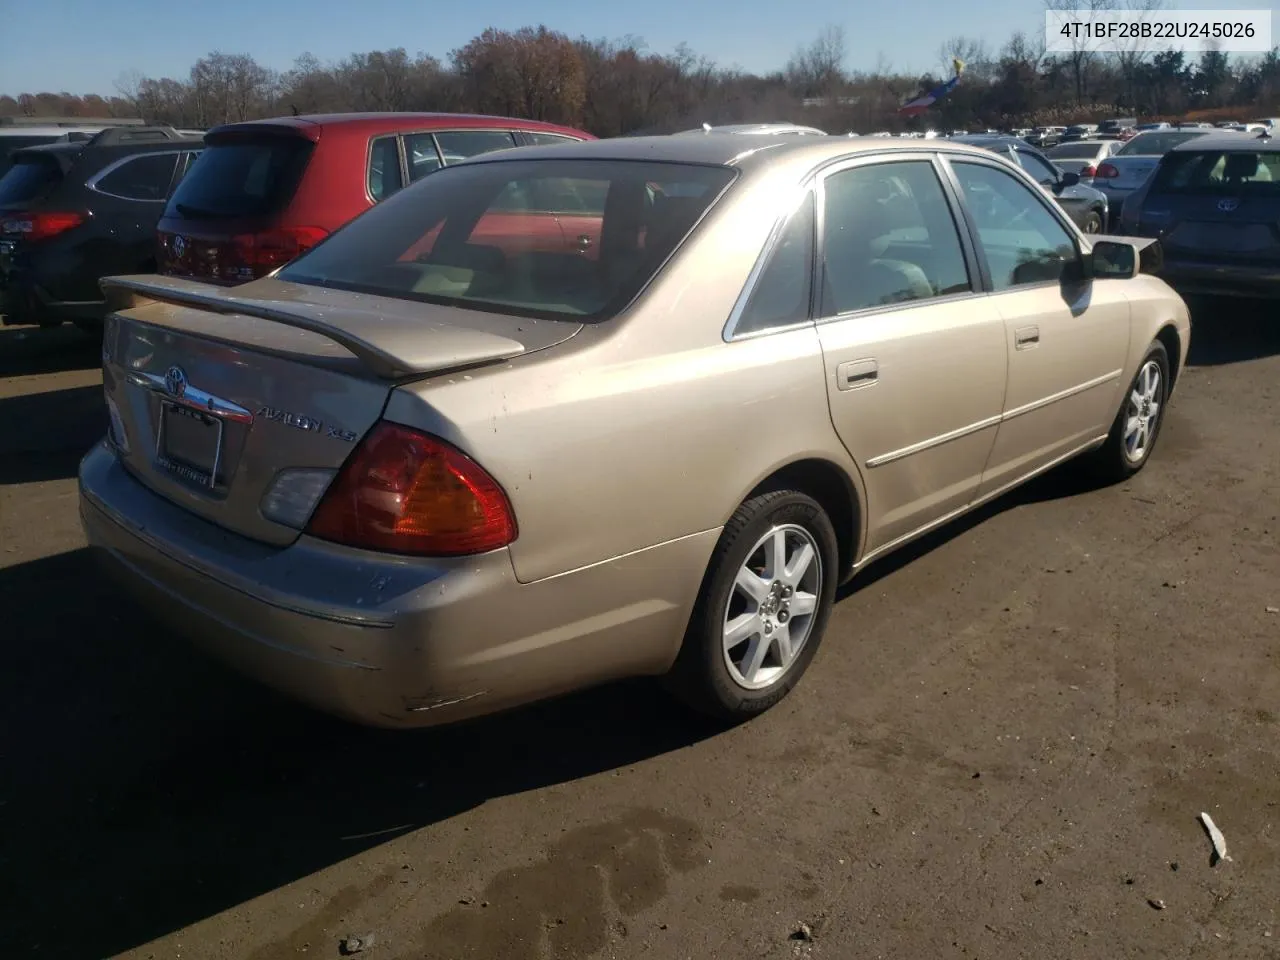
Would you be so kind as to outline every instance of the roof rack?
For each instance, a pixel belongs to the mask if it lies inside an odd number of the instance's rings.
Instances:
[[[154,142],[189,139],[171,126],[124,126],[120,127],[110,127],[94,135],[88,142],[95,146],[113,146],[131,143]]]
[[[140,118],[108,118],[52,116],[20,116],[8,115],[0,117],[0,127],[31,126],[81,127],[88,126],[100,127],[115,126],[145,126],[145,121]]]

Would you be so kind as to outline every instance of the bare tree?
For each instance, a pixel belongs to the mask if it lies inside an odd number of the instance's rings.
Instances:
[[[1149,59],[1150,51],[1142,48],[1143,40],[1135,39],[1125,43],[1124,49],[1117,51],[1115,57],[1124,85],[1124,100],[1127,108],[1135,109],[1137,100],[1137,80],[1142,67]],[[1119,0],[1122,10],[1137,15],[1144,20],[1157,11],[1165,7],[1165,0]]]
[[[790,83],[800,91],[802,96],[820,96],[832,93],[844,79],[844,65],[847,54],[844,30],[839,25],[829,24],[822,29],[816,39],[806,47],[799,48],[787,63],[784,72]]]
[[[1063,56],[1070,68],[1074,82],[1076,105],[1083,103],[1087,92],[1089,67],[1095,61],[1098,45],[1097,41],[1086,37],[1074,36],[1069,38],[1070,51]],[[1045,0],[1046,11],[1064,12],[1078,10],[1087,12],[1090,16],[1114,10],[1120,0]]]

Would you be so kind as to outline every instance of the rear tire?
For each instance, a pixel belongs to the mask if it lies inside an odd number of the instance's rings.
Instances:
[[[1154,341],[1148,349],[1122,399],[1121,405],[1105,442],[1090,458],[1090,465],[1096,477],[1105,482],[1119,482],[1139,472],[1150,457],[1160,432],[1169,395],[1170,379],[1170,365],[1167,350],[1160,341]]]
[[[1096,211],[1090,211],[1086,217],[1082,227],[1083,232],[1090,235],[1100,234],[1103,229],[1103,220],[1101,214]]]
[[[694,709],[726,722],[740,722],[764,712],[786,696],[803,675],[819,646],[830,614],[839,573],[837,539],[829,518],[817,501],[797,490],[777,490],[753,497],[739,507],[725,527],[710,561],[680,652],[666,682],[669,689]]]

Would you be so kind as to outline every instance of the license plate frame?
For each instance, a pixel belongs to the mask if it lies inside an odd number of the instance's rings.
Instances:
[[[220,418],[178,403],[162,400],[160,404],[155,452],[156,462],[169,472],[184,480],[212,490],[216,488],[224,444],[225,422]],[[171,440],[178,439],[185,444],[202,431],[212,427],[212,456],[203,458],[187,449],[175,451],[170,449]],[[170,417],[181,418],[171,423]]]

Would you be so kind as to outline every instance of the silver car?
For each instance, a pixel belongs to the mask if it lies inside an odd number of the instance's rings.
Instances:
[[[1063,143],[1047,150],[1046,154],[1053,164],[1065,173],[1074,173],[1084,182],[1089,183],[1094,176],[1099,165],[1117,153],[1124,144],[1117,140],[1081,140]]]

